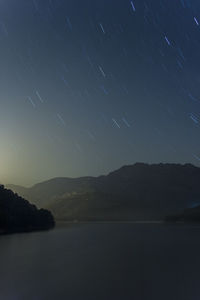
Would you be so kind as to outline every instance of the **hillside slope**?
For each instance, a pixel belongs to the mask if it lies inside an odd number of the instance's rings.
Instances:
[[[181,165],[177,164],[157,164],[151,165],[139,163],[129,166],[125,166],[105,176],[95,177],[86,177],[74,179],[66,178],[56,178],[36,185],[29,189],[24,190],[22,195],[40,207],[43,206],[51,210],[57,219],[74,220],[72,219],[91,220],[143,220],[162,219],[166,216],[174,213],[178,214],[186,208],[192,207],[200,203],[200,168],[194,166],[190,164]]]
[[[15,194],[10,190],[5,189],[4,186],[0,185],[0,233],[20,232],[24,232],[28,231],[48,229],[54,227],[54,220],[52,214],[48,211],[44,209],[37,209],[36,206],[31,204],[26,200],[22,198]]]

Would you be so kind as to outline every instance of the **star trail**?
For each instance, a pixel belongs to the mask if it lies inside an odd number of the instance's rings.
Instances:
[[[52,177],[61,176],[73,177],[105,174],[126,164],[132,164],[138,161],[151,163],[163,162],[192,163],[199,166],[200,148],[200,29],[199,25],[200,15],[200,3],[196,0],[178,0],[174,1],[164,0],[126,0],[87,0],[83,1],[61,0],[40,0],[26,1],[0,0],[0,59],[1,63],[0,74],[0,134],[1,138],[0,157],[0,175],[3,182],[29,185]]]

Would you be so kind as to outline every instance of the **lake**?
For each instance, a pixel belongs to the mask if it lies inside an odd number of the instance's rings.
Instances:
[[[200,296],[200,226],[196,226],[156,224],[75,224],[64,227],[56,228],[52,231],[0,236],[0,300],[69,300],[130,300],[199,300]]]

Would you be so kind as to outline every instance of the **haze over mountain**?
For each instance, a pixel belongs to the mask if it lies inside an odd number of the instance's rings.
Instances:
[[[181,165],[179,164],[155,164],[151,165],[142,163],[135,163],[137,164],[123,167],[105,176],[94,177],[70,178],[56,178],[37,184],[30,188],[25,188],[17,186],[9,185],[9,187],[38,206],[48,208],[57,220],[156,220],[164,219],[166,215],[179,214],[186,208],[196,207],[200,202],[200,168],[194,166],[190,164]]]

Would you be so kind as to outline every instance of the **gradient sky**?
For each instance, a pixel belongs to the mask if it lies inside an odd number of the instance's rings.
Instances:
[[[73,177],[105,174],[126,164],[132,164],[136,162],[175,162],[182,163],[189,162],[200,166],[200,0],[130,0],[0,0],[0,177],[0,182],[28,185],[57,176],[66,176]]]

